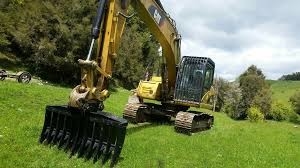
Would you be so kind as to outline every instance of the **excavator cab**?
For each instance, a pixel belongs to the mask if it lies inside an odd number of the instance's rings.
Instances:
[[[200,106],[201,99],[204,93],[209,90],[213,83],[214,71],[215,65],[213,61],[209,58],[205,57],[200,57],[184,56],[181,61],[177,73],[177,77],[176,81],[174,99],[176,103],[181,104],[187,104],[195,106]]]

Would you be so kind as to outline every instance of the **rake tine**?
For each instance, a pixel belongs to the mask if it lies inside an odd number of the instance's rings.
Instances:
[[[51,145],[49,146],[55,145],[54,142],[55,144],[57,134],[59,129],[60,116],[59,112],[55,118],[56,120],[55,121],[55,125],[56,125],[53,129],[51,133],[49,142],[47,142]]]
[[[96,131],[96,135],[100,136],[99,137],[99,139],[95,141],[94,147],[95,147],[94,155],[93,158],[94,158],[93,161],[94,163],[100,158],[101,154],[101,149],[103,142],[103,135],[104,129],[102,124],[104,123],[100,122],[99,125],[99,129],[96,129],[97,133]]]
[[[110,141],[109,143],[111,136],[111,130],[112,132],[111,127],[112,129],[111,124],[110,122],[106,122],[105,125],[104,129],[104,133],[105,141],[106,143],[103,144],[102,149],[103,158],[102,159],[102,164],[106,164],[104,163],[108,160],[107,156],[110,146]]]
[[[56,132],[57,131],[56,128],[54,128],[51,133],[49,138],[48,145],[49,143],[51,147],[52,145],[52,144],[55,138]]]
[[[56,138],[54,142],[55,143],[53,144],[58,146],[58,150],[59,148],[60,150],[63,145],[64,140],[66,135],[66,127],[68,120],[67,121],[68,117],[67,114],[64,114],[63,117],[63,122],[62,127],[60,130],[58,127],[58,132]]]
[[[66,137],[68,136],[67,132],[63,131],[61,132],[59,133],[61,134],[57,135],[62,137],[58,140],[58,145],[57,143],[58,149],[60,149],[65,145]]]
[[[87,116],[84,121],[83,128],[83,135],[81,139],[80,145],[78,151],[78,157],[82,157],[84,154],[86,148],[86,144],[89,136],[87,135],[89,135],[88,132],[90,130],[89,117],[90,116]]]
[[[98,156],[97,160],[101,157],[106,148],[107,144],[108,136],[107,138],[108,132],[108,128],[106,124],[105,123],[101,126],[103,127],[101,135],[101,144],[99,149],[100,149],[98,152]]]
[[[68,149],[71,145],[71,135],[68,131],[65,136],[63,141],[61,142],[63,142],[61,147],[65,148],[64,149],[64,151],[67,151]]]
[[[117,135],[116,144],[114,152],[112,157],[111,166],[115,165],[117,163],[117,159],[118,159],[122,149],[125,139],[126,132],[126,128],[127,124],[125,127],[122,126],[118,128]]]
[[[114,151],[116,146],[117,136],[118,128],[115,126],[113,126],[112,129],[112,135],[111,144],[110,142],[111,146],[109,152],[110,156],[111,155],[113,151]]]
[[[97,153],[95,157],[94,158],[94,163],[98,161],[102,155],[103,153],[104,148],[105,150],[105,145],[103,141],[101,144],[100,142],[98,149],[96,153]]]
[[[81,141],[81,142],[78,149],[76,153],[77,153],[77,157],[79,158],[82,157],[83,153],[82,155],[84,148],[85,143],[85,139],[84,137]]]
[[[83,154],[85,158],[86,160],[90,154],[91,150],[92,150],[92,146],[93,144],[91,138],[88,138],[85,144],[85,150]]]
[[[79,147],[80,147],[80,143],[82,140],[82,134],[83,130],[81,129],[84,129],[82,122],[83,122],[85,121],[77,120],[77,118],[73,118],[75,119],[73,120],[75,124],[74,124],[75,126],[73,127],[72,128],[72,132],[75,133],[75,137],[73,138],[72,139],[72,143],[74,144],[72,144],[70,157],[72,157],[77,152]],[[73,126],[73,124],[71,125]]]
[[[107,144],[105,141],[103,144],[102,142],[102,145],[100,149],[100,153],[99,158],[102,157],[103,157],[104,151],[106,150]]]
[[[97,141],[94,145],[94,150],[93,159],[93,163],[97,162],[98,158],[99,160],[100,154],[100,150],[102,145],[100,141],[98,143]]]
[[[85,146],[87,139],[88,138],[84,137],[82,138],[77,154],[78,152],[78,158],[83,156],[85,148]]]
[[[53,145],[55,145],[59,142],[62,137],[62,136],[64,133],[65,128],[66,116],[58,115],[60,116],[59,118],[59,122],[57,123],[57,127],[55,137],[53,141]],[[62,119],[63,117],[63,121]]]
[[[54,143],[54,145],[58,145],[58,147],[60,143],[64,136],[65,132],[64,130],[59,130],[58,134]]]
[[[42,143],[43,143],[48,135],[51,128],[50,129],[51,123],[50,125],[51,120],[52,112],[48,112],[50,111],[46,108],[45,116],[44,119],[44,123],[42,131],[40,137],[39,142]]]
[[[98,140],[94,140],[96,141],[94,142],[90,152],[87,156],[86,159],[89,160],[90,158],[94,158],[99,147],[99,141]]]
[[[110,147],[109,138],[106,144],[105,148],[103,152],[102,164],[105,164],[109,158],[109,153]],[[109,132],[109,137],[110,135],[110,130]]]
[[[80,139],[78,135],[76,135],[75,139],[72,140],[73,142],[71,149],[70,158],[71,156],[72,158],[73,154],[74,156],[77,151],[79,147],[81,139]]]
[[[56,123],[56,127],[52,133],[53,137],[51,144],[54,145],[57,143],[58,132],[59,133],[60,132],[61,120],[61,116],[62,115],[58,114]]]
[[[95,133],[96,135],[95,131],[96,127],[96,122],[93,122],[93,126],[91,134],[91,138],[89,138],[86,144],[87,148],[86,152],[85,153],[85,159],[87,160],[91,158],[91,157],[94,153],[94,151],[95,147],[94,147],[96,142]]]
[[[88,138],[85,145],[86,149],[85,153],[84,151],[85,157],[85,159],[88,159],[90,157],[92,150],[92,149],[95,139],[94,139],[96,124],[97,123],[93,121],[92,128],[91,137]]]
[[[73,143],[71,143],[74,138],[73,136],[76,135],[76,130],[79,129],[75,127],[78,126],[76,122],[75,122],[76,120],[74,119],[74,122],[72,117],[66,117],[66,126],[65,135],[62,142],[60,143],[59,148],[63,146],[64,146],[64,151],[67,151],[67,149],[71,148],[72,144]]]
[[[48,135],[50,131],[50,127],[46,127],[45,131],[42,132],[39,140],[40,143],[43,143]]]
[[[75,137],[72,139],[72,144],[70,157],[71,157],[76,153],[79,146],[80,140],[81,142],[80,133],[80,125],[77,130],[78,130]]]
[[[111,155],[113,150],[114,150],[115,144],[117,137],[116,131],[117,131],[116,127],[111,124],[113,123],[110,123],[109,128],[109,132],[108,130],[109,135],[108,136],[108,140],[106,149],[104,153],[103,164],[109,159]]]
[[[51,112],[51,117],[49,127],[50,127],[49,132],[47,135],[45,142],[46,145],[48,145],[51,140],[51,136],[53,127],[52,128],[53,122],[54,119],[55,121],[55,117],[54,112]]]

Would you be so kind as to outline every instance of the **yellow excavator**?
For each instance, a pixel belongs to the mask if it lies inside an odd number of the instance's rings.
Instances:
[[[174,20],[167,14],[159,0],[99,0],[97,12],[91,31],[92,41],[86,60],[78,60],[81,70],[81,83],[73,89],[70,95],[68,105],[62,106],[46,106],[44,125],[39,140],[40,143],[56,145],[60,148],[71,151],[71,156],[77,154],[78,157],[93,158],[95,162],[101,157],[103,163],[110,159],[113,166],[117,161],[122,149],[125,138],[128,121],[134,123],[144,122],[153,116],[175,117],[175,130],[188,134],[199,131],[211,128],[214,120],[213,116],[205,113],[194,111],[186,111],[191,107],[201,107],[205,106],[209,108],[213,107],[211,103],[215,98],[215,91],[212,86],[214,74],[215,64],[211,59],[206,57],[186,56],[181,57],[181,37],[177,30]],[[103,102],[109,97],[108,86],[109,82],[112,77],[112,69],[114,60],[116,59],[121,38],[125,25],[126,19],[131,19],[127,12],[130,4],[138,15],[143,20],[162,47],[162,53],[161,76],[153,76],[149,79],[140,81],[139,85],[129,100],[124,110],[123,119],[103,111],[104,107]],[[155,100],[161,102],[157,104],[148,102],[145,100]],[[94,45],[97,45],[96,54],[92,56]]]

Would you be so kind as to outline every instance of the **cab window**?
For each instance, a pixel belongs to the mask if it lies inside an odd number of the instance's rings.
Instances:
[[[210,88],[213,80],[213,73],[214,73],[212,68],[211,67],[207,67],[205,75],[205,79],[204,86],[206,88]]]

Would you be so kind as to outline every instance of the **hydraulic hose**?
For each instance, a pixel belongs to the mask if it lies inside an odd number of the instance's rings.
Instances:
[[[97,39],[99,36],[101,23],[103,19],[104,15],[105,7],[107,3],[107,0],[99,0],[99,5],[97,10],[97,14],[95,18],[94,19],[93,25],[92,27],[92,31],[91,31],[93,39]]]
[[[95,40],[98,39],[100,31],[101,24],[104,18],[105,7],[107,3],[107,0],[99,0],[99,5],[97,11],[96,17],[94,19],[92,28],[91,33],[93,39],[92,40],[89,51],[86,61],[87,60],[89,61],[91,57],[91,55]]]

